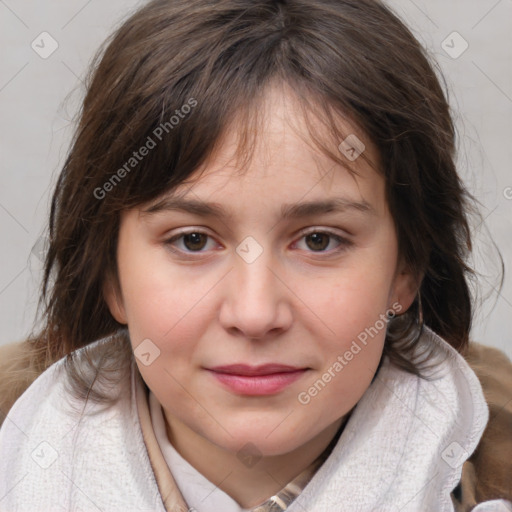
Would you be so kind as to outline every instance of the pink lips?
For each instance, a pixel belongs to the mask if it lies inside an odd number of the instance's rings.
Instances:
[[[221,366],[208,369],[216,379],[232,391],[238,394],[255,396],[276,394],[300,378],[307,370],[306,368],[301,368],[277,364],[268,364],[257,366],[252,366],[241,364]]]

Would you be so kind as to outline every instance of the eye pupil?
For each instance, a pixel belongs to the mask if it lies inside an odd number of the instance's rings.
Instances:
[[[312,249],[319,250],[323,250],[328,246],[329,242],[329,235],[322,233],[314,233],[306,236],[306,240],[309,240],[313,241],[313,248],[308,242],[308,246]],[[323,241],[324,243],[321,242]]]
[[[206,236],[202,233],[188,233],[183,236],[183,240],[186,247],[190,250],[199,250],[204,247],[204,243],[201,244],[201,238],[203,239],[202,241],[205,242]]]

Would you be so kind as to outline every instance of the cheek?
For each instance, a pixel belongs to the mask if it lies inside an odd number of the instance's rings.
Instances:
[[[119,267],[126,314],[129,325],[138,338],[153,337],[163,341],[171,338],[179,340],[190,338],[207,318],[208,293],[216,283],[210,278],[195,278],[191,269],[178,270],[170,264],[161,251],[152,253],[150,251],[145,254],[131,254],[125,258],[123,267]]]
[[[345,353],[340,353],[340,359],[332,361],[323,371],[315,381],[311,382],[309,387],[304,389],[299,398],[300,406],[304,408],[304,412],[316,418],[319,423],[330,424],[351,410],[360,400],[369,387],[373,378],[381,356],[382,350],[376,344],[370,347],[361,347],[359,353],[352,349],[352,360],[348,360]]]
[[[370,384],[381,358],[387,326],[386,315],[392,278],[392,265],[384,269],[375,258],[364,260],[360,257],[358,264],[348,265],[341,269],[335,281],[318,282],[314,294],[310,295],[312,302],[308,303],[321,321],[315,323],[324,335],[319,337],[320,330],[316,330],[317,349],[322,353],[322,367],[315,376],[313,395],[316,388],[322,389],[322,397],[317,402],[336,404],[335,410],[346,410],[351,408],[360,398]],[[327,410],[318,408],[317,413],[323,415],[332,414]],[[312,325],[311,334],[315,333]]]
[[[389,292],[391,285],[391,275],[378,270],[375,265],[361,266],[354,266],[341,269],[334,282],[332,277],[324,282],[317,280],[313,293],[308,293],[308,304],[319,319],[323,320],[324,329],[330,340],[342,346],[348,341],[375,324],[388,309],[389,301]]]
[[[301,389],[302,393],[298,403],[321,422],[328,424],[339,418],[340,414],[345,414],[359,401],[370,385],[382,356],[387,325],[385,318],[386,306],[385,294],[363,293],[357,290],[348,291],[345,287],[343,291],[336,292],[336,297],[330,297],[330,301],[325,303],[328,307],[329,314],[323,318],[330,330],[329,336],[316,338],[317,348],[321,353],[322,364],[311,380]]]

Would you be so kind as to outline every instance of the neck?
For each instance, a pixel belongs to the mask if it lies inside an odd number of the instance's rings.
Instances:
[[[348,418],[348,414],[332,424],[309,441],[290,452],[280,455],[260,457],[249,450],[236,453],[221,448],[190,429],[165,411],[167,433],[169,440],[181,456],[206,478],[235,500],[243,508],[253,508],[276,494],[314,462],[327,448],[332,449],[329,445]]]

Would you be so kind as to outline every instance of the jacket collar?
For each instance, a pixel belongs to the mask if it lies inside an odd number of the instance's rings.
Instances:
[[[288,511],[296,512],[304,509],[313,512],[334,512],[342,504],[345,510],[414,511],[436,510],[440,512],[453,510],[451,492],[461,478],[462,465],[476,448],[488,421],[488,408],[478,379],[464,359],[445,341],[427,327],[416,349],[416,355],[432,349],[428,362],[436,365],[427,373],[428,381],[397,368],[386,357],[374,381],[356,406],[332,454]]]
[[[161,451],[152,426],[149,408],[148,389],[134,363],[132,363],[132,397],[134,395],[143,438],[163,503],[167,511],[187,512],[188,508],[183,497],[178,488]]]

